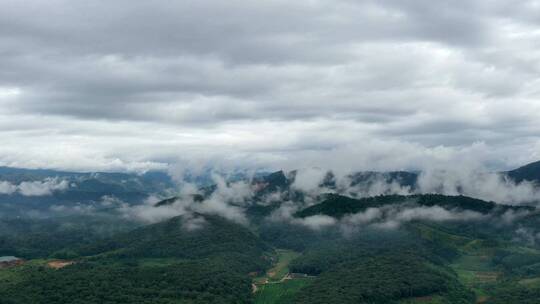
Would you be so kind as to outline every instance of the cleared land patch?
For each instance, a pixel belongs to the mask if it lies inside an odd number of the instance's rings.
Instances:
[[[74,261],[60,260],[57,260],[53,261],[47,262],[47,266],[50,268],[55,269],[60,269],[74,264],[75,263]]]
[[[293,275],[290,274],[288,266],[291,261],[300,255],[300,254],[294,251],[277,249],[276,252],[277,253],[273,267],[268,270],[265,276],[255,278],[252,287],[253,292],[255,295],[255,304],[269,304],[290,303],[296,293],[303,287],[311,283],[313,277]]]

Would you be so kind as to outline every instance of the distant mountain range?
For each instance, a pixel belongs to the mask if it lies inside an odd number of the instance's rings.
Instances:
[[[14,214],[18,213],[23,214],[29,210],[46,210],[55,205],[94,204],[105,199],[114,199],[131,204],[139,204],[151,195],[171,198],[157,204],[164,205],[174,202],[177,185],[167,173],[157,171],[153,171],[142,174],[97,172],[91,173],[84,173],[39,169],[24,169],[5,167],[0,167],[0,213]],[[227,177],[228,182],[245,180],[252,184],[255,190],[254,195],[255,200],[267,199],[273,193],[282,193],[282,199],[297,200],[303,200],[305,193],[293,187],[299,171],[284,172],[280,171],[269,173],[260,172],[251,178],[239,171]],[[394,184],[400,187],[408,187],[413,192],[418,186],[418,182],[421,172],[395,171],[385,172],[364,171],[349,174],[350,187],[354,187],[358,191],[367,191],[376,183]],[[500,174],[517,183],[528,181],[534,184],[540,184],[540,161],[538,161]],[[205,173],[200,177],[190,175],[186,176],[187,180],[200,186],[200,193],[196,200],[202,200],[216,190],[210,171]],[[335,191],[339,186],[333,173],[329,170],[324,177],[319,186]],[[252,210],[256,212],[268,212],[261,210]]]
[[[160,195],[167,195],[175,187],[171,178],[165,172],[148,172],[144,174],[110,173],[99,172],[91,173],[83,173],[49,170],[0,167],[0,214],[5,213],[15,215],[24,215],[31,211],[47,212],[51,206],[60,205],[74,206],[79,205],[91,205],[99,202],[108,203],[103,200],[120,201],[132,204],[140,203],[152,194]]]
[[[237,175],[226,181],[200,183],[198,194],[181,197],[166,193],[174,183],[161,172],[142,175],[109,173],[78,173],[0,168],[0,179],[12,193],[0,196],[0,206],[26,210],[12,200],[25,198],[27,206],[49,206],[71,199],[82,202],[109,196],[129,199],[130,192],[139,194],[127,208],[167,216],[150,224],[134,221],[108,209],[101,213],[82,213],[45,218],[37,216],[0,218],[0,255],[23,257],[22,264],[0,270],[1,303],[164,303],[322,303],[481,303],[494,304],[517,303],[537,303],[540,292],[540,213],[533,206],[511,206],[459,195],[423,194],[356,197],[338,192],[340,186],[332,172],[325,173],[320,183],[322,193],[306,193],[294,186],[300,173],[279,171],[248,178]],[[369,187],[375,180],[414,188],[418,182],[419,172],[362,172],[351,174],[349,180],[354,188]],[[34,187],[41,187],[44,181],[66,180],[69,185],[48,195],[26,196],[21,192],[34,189],[27,185],[18,190],[9,186],[35,182]],[[527,181],[537,183],[538,164],[532,164],[502,174],[518,182]],[[152,205],[136,203],[137,199],[158,192],[169,198]],[[63,264],[61,269],[52,269],[51,262]]]

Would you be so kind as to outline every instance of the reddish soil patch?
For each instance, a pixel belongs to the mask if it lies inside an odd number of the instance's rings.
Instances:
[[[18,266],[19,266],[25,263],[25,261],[21,259],[17,260],[15,260],[7,262],[0,262],[0,269],[5,268],[13,267]]]
[[[72,261],[52,261],[47,263],[47,266],[54,269],[60,269],[73,264],[75,263]]]

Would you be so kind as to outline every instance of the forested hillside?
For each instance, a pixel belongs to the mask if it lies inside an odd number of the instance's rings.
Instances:
[[[512,206],[461,196],[449,196],[437,194],[390,195],[356,198],[334,193],[323,193],[309,196],[290,186],[295,177],[278,173],[253,180],[248,186],[262,191],[249,198],[235,201],[233,195],[227,209],[211,209],[213,213],[204,212],[224,193],[223,186],[205,186],[201,193],[185,197],[177,196],[144,206],[143,211],[159,214],[181,210],[181,214],[150,224],[138,222],[117,212],[102,212],[53,218],[6,218],[0,222],[0,255],[15,256],[24,260],[16,266],[0,267],[0,291],[3,303],[258,303],[535,303],[540,287],[540,245],[535,238],[540,232],[540,215],[533,206]],[[242,212],[244,218],[227,218],[226,212]],[[268,200],[276,191],[286,196]]]

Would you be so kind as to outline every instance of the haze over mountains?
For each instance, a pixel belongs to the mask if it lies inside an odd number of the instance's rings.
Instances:
[[[540,291],[535,286],[540,259],[540,215],[537,210],[539,195],[526,200],[488,201],[461,195],[461,191],[484,190],[488,187],[505,185],[504,191],[523,192],[524,186],[537,193],[539,179],[538,162],[507,172],[478,174],[486,185],[472,187],[444,172],[438,176],[451,179],[442,181],[438,187],[425,188],[426,172],[357,172],[342,176],[316,168],[274,173],[241,174],[237,172],[227,177],[215,173],[198,178],[190,175],[180,184],[164,173],[151,172],[140,175],[119,173],[83,173],[5,168],[0,170],[5,191],[1,194],[0,255],[15,256],[25,260],[0,268],[0,290],[7,303],[135,303],[338,303],[504,303],[534,299]],[[456,193],[447,193],[451,185]]]
[[[45,170],[19,169],[0,166],[0,204],[5,212],[13,212],[23,216],[25,212],[32,212],[36,215],[41,212],[45,215],[48,211],[81,210],[89,211],[93,208],[109,208],[123,204],[140,205],[146,200],[155,202],[161,198],[173,197],[175,194],[200,195],[210,196],[218,187],[247,200],[250,196],[257,200],[269,200],[276,199],[295,200],[328,192],[360,197],[388,194],[396,194],[405,195],[423,193],[435,193],[451,195],[462,195],[509,204],[533,204],[537,199],[538,189],[534,186],[540,182],[539,167],[540,162],[535,162],[507,172],[494,173],[486,172],[460,172],[444,170],[416,171],[412,172],[402,171],[379,172],[367,171],[349,173],[341,175],[318,168],[308,168],[287,172],[279,171],[272,173],[261,172],[254,174],[247,171],[224,175],[210,171],[198,176],[192,174],[172,177],[165,173],[156,171],[139,174],[117,173],[82,173]]]
[[[540,303],[540,4],[538,0],[509,1],[493,0],[475,1],[365,0],[165,1],[0,0],[0,304],[230,304],[328,304],[489,304]]]

